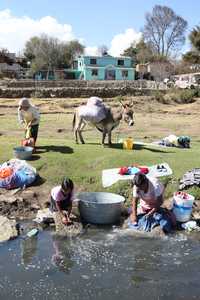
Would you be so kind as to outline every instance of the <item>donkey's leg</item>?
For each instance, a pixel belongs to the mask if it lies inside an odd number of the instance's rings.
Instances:
[[[82,134],[82,130],[83,130],[86,124],[86,123],[83,119],[81,125],[80,123],[79,132],[78,130],[80,140],[82,144],[85,144]]]
[[[79,132],[83,121],[81,117],[78,119],[77,117],[77,123],[76,123],[74,132],[75,136],[75,140],[77,144],[79,143],[78,136],[80,139],[80,135]]]
[[[107,132],[106,130],[103,130],[102,135],[102,145],[106,144],[105,143],[105,140]]]
[[[108,134],[108,143],[110,147],[112,145],[111,136],[112,131],[109,131]]]

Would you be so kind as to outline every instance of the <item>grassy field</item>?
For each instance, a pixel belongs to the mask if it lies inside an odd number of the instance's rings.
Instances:
[[[190,104],[164,105],[146,98],[144,99],[134,98],[135,116],[135,126],[127,128],[125,124],[121,124],[113,133],[113,148],[103,147],[99,144],[101,135],[93,128],[89,127],[85,130],[84,135],[87,144],[83,145],[75,145],[71,126],[72,118],[73,106],[84,101],[79,99],[53,100],[38,100],[34,99],[34,103],[39,105],[42,114],[38,142],[38,148],[37,152],[30,163],[36,167],[44,182],[38,189],[46,189],[47,193],[53,185],[59,184],[63,176],[68,176],[73,179],[79,190],[96,191],[113,191],[124,195],[130,199],[131,195],[131,189],[130,182],[118,182],[110,188],[103,189],[101,179],[101,173],[103,169],[127,166],[135,163],[149,165],[158,163],[167,162],[173,170],[173,175],[169,178],[165,178],[165,183],[167,183],[166,198],[169,198],[178,186],[178,180],[186,171],[196,167],[200,167],[200,157],[199,152],[200,140],[199,136],[200,122],[198,115],[199,112],[200,100]],[[23,129],[17,124],[17,100],[1,99],[0,104],[0,163],[12,158],[13,154],[13,147],[20,144],[23,134]],[[192,139],[191,149],[165,148],[160,148],[153,146],[135,147],[133,151],[123,150],[121,144],[117,142],[124,137],[132,136],[135,141],[141,141],[150,142],[161,138],[170,134],[183,135],[189,135]],[[191,192],[199,199],[200,195],[199,189],[192,188]],[[113,100],[110,104],[117,103]]]

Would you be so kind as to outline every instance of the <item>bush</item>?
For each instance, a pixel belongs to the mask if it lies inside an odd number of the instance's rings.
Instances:
[[[165,105],[165,101],[164,96],[162,92],[158,90],[154,91],[153,92],[153,96],[155,100],[161,103],[164,103]]]

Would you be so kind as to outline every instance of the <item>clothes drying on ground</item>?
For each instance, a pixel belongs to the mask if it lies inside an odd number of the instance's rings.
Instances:
[[[122,175],[132,175],[138,173],[139,171],[145,174],[148,174],[149,170],[148,167],[144,166],[132,166],[130,167],[121,167],[119,171],[119,174]]]
[[[132,180],[137,172],[136,172],[133,174],[122,175],[119,173],[120,169],[121,168],[115,168],[111,169],[108,169],[102,170],[102,183],[103,187],[108,187],[112,185],[120,180]],[[163,164],[159,164],[153,165],[148,167],[149,172],[147,174],[148,177],[157,177],[168,176],[172,174],[172,170],[168,164],[166,163],[161,163]],[[141,168],[143,167],[142,165]]]
[[[17,159],[10,159],[12,160],[6,162],[1,165],[0,166],[0,188],[11,189],[15,188],[24,187],[30,185],[35,181],[37,173],[36,174],[36,169],[34,168],[25,161]]]
[[[179,136],[179,137],[174,135],[170,135],[166,137],[159,141],[153,142],[153,144],[162,146],[167,147],[173,147],[186,148],[190,148],[190,142],[191,140],[189,136]]]
[[[180,181],[179,189],[181,190],[187,188],[188,188],[194,185],[199,186],[200,186],[200,168],[196,168],[192,169],[192,170],[185,173]]]
[[[103,120],[106,116],[106,111],[107,109],[104,104],[102,99],[101,99],[97,97],[90,97],[87,102],[87,105],[83,105],[79,107],[79,113],[80,117],[82,117],[87,121],[94,123],[98,123]]]

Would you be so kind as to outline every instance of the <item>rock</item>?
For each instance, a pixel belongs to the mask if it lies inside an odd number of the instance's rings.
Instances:
[[[34,220],[36,222],[40,224],[44,222],[46,223],[50,223],[54,222],[54,215],[49,208],[46,208],[38,210],[36,217]]]
[[[54,215],[54,220],[56,228],[56,232],[58,235],[74,237],[78,235],[82,232],[83,228],[82,224],[79,221],[78,223],[78,219],[74,216],[73,217],[70,215],[71,220],[73,221],[72,225],[64,225],[61,220],[61,217],[59,213],[55,212]]]
[[[17,237],[18,236],[18,232],[16,226],[17,225],[15,220],[10,220],[6,217],[4,216],[0,216],[0,242],[6,241]]]
[[[0,195],[0,202],[3,202],[11,204],[16,202],[17,200],[17,198],[13,196],[4,195]]]

